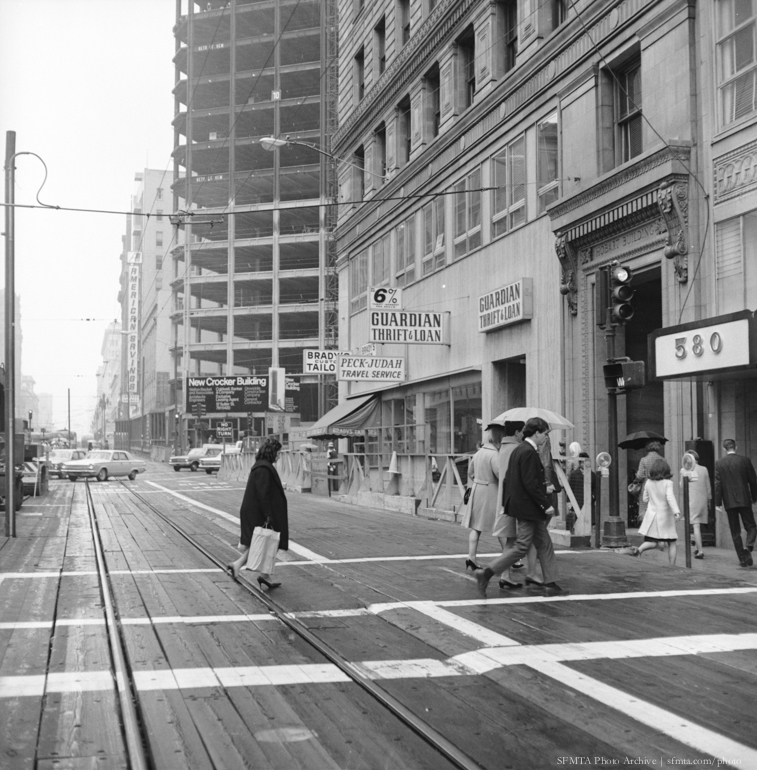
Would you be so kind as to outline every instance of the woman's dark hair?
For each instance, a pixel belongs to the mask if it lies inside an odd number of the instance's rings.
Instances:
[[[505,436],[510,437],[514,436],[518,432],[523,430],[525,426],[525,423],[521,421],[506,421],[504,425]]]
[[[661,455],[663,454],[663,449],[662,444],[658,441],[649,441],[645,446],[645,455],[653,451]]]
[[[526,422],[523,431],[524,438],[529,438],[538,432],[542,433],[550,430],[549,424],[541,418],[537,417],[533,417]]]
[[[265,460],[273,464],[275,462],[282,445],[276,438],[267,438],[263,444],[261,445],[256,454],[256,460]]]
[[[670,479],[672,476],[671,470],[667,462],[663,459],[657,459],[652,464],[649,471],[648,478],[653,481],[666,479]]]

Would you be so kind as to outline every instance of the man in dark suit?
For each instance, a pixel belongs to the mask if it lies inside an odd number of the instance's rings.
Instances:
[[[555,513],[547,493],[544,469],[538,453],[539,448],[546,442],[550,428],[547,422],[540,418],[532,418],[527,421],[523,430],[523,442],[513,450],[508,465],[504,505],[506,515],[516,518],[518,522],[516,542],[497,557],[484,569],[479,569],[474,572],[481,595],[485,598],[488,582],[496,574],[500,574],[526,555],[533,542],[541,565],[544,581],[544,596],[567,595],[566,591],[556,584],[556,563],[553,546],[547,527],[550,517]]]
[[[731,439],[725,439],[722,445],[727,454],[715,463],[715,505],[719,511],[725,509],[735,549],[742,567],[749,567],[753,565],[752,553],[757,536],[757,527],[751,505],[757,501],[757,475],[751,460],[747,457],[736,454],[736,442]],[[746,530],[746,548],[743,544],[741,534],[741,522]]]

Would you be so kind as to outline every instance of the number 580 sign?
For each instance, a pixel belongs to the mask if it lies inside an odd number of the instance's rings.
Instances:
[[[402,288],[377,287],[369,289],[369,309],[373,310],[392,309],[402,309]]]

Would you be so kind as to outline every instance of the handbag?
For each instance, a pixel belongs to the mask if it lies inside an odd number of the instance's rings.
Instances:
[[[270,517],[262,527],[255,527],[245,568],[261,573],[268,574],[273,570],[280,541],[280,533],[270,527]]]
[[[462,515],[461,526],[465,528],[470,528],[470,524],[472,511],[472,507],[469,503],[472,487],[468,487],[465,492],[463,499],[463,504],[460,509]]]
[[[472,487],[468,487],[465,492],[464,495],[463,502],[466,506],[467,505],[469,501],[471,495]]]

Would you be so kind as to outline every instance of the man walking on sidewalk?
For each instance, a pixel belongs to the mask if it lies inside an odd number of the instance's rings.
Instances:
[[[505,514],[518,520],[516,541],[514,545],[497,557],[484,569],[475,570],[480,594],[485,598],[487,585],[493,575],[501,573],[527,554],[533,542],[542,568],[545,596],[568,595],[567,591],[560,588],[555,581],[557,572],[553,546],[547,527],[549,520],[554,513],[550,498],[547,493],[544,469],[538,453],[539,447],[546,442],[550,428],[548,423],[540,418],[532,418],[527,421],[523,430],[523,442],[514,449],[509,462],[505,487]]]
[[[757,475],[751,460],[747,457],[736,454],[736,442],[732,439],[725,439],[722,445],[727,454],[715,463],[715,506],[720,511],[725,509],[735,549],[742,567],[748,567],[753,565],[752,553],[757,536],[757,527],[751,505],[757,501]],[[741,534],[741,525],[742,521],[746,532],[746,548],[743,544]]]

